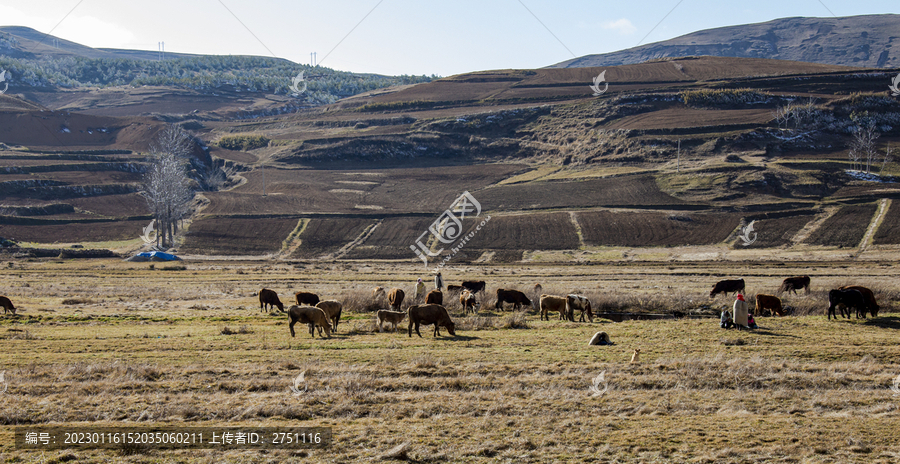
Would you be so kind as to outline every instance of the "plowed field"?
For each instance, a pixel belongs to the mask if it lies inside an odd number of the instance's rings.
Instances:
[[[855,247],[859,245],[878,207],[873,204],[845,206],[824,222],[807,238],[806,243],[816,245]]]
[[[143,220],[134,220],[132,221],[118,221],[83,223],[76,222],[63,224],[39,225],[16,225],[0,224],[0,236],[17,241],[48,243],[66,243],[116,241],[140,238],[143,229],[150,222]]]
[[[663,206],[682,205],[686,203],[661,191],[652,176],[643,175],[562,182],[537,182],[493,187],[478,193],[478,198],[483,206],[492,210],[499,209],[509,210],[572,207],[617,206]]]
[[[300,237],[301,243],[294,253],[292,257],[305,258],[312,258],[329,253],[333,253],[359,236],[367,227],[376,221],[372,219],[354,218],[323,219],[315,218],[310,220]]]
[[[220,255],[258,255],[277,252],[281,249],[282,243],[297,226],[299,218],[271,218],[259,219],[214,217],[196,220],[190,226],[181,251],[185,253],[190,253]]]
[[[684,245],[707,245],[722,242],[740,223],[740,215],[732,213],[712,214],[686,214],[596,211],[577,214],[585,244],[596,246],[661,246]]]

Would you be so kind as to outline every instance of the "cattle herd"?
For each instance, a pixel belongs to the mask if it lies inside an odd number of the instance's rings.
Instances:
[[[385,301],[391,308],[376,310],[376,322],[379,332],[383,330],[384,323],[390,323],[395,333],[398,325],[408,316],[409,320],[407,333],[411,337],[413,328],[421,338],[420,325],[434,325],[434,337],[439,336],[441,326],[451,335],[455,335],[455,326],[444,304],[444,295],[440,289],[431,290],[424,298],[424,304],[411,305],[405,312],[400,310],[406,292],[399,288],[386,289],[377,286],[373,291],[373,298],[376,302]],[[314,293],[298,291],[295,295],[296,304],[288,308],[290,335],[295,336],[294,326],[297,322],[308,324],[310,336],[314,337],[316,331],[329,337],[332,331],[336,333],[343,307],[338,300],[322,300]],[[857,318],[865,318],[868,313],[877,318],[879,308],[874,293],[866,287],[850,285],[828,291],[829,306],[826,312],[829,321],[832,316],[837,320],[836,309],[840,310],[842,317],[851,318],[851,309],[855,310]],[[541,320],[549,320],[549,312],[558,312],[560,320],[575,321],[574,311],[580,311],[579,322],[593,321],[594,314],[589,299],[581,295],[573,294],[562,296],[543,294],[541,284],[535,284],[532,294],[538,305]],[[486,285],[484,281],[465,281],[460,285],[448,285],[448,294],[459,293],[459,303],[466,315],[470,309],[474,315],[478,306],[478,295],[484,296]],[[497,288],[495,309],[502,310],[505,304],[511,304],[514,311],[533,306],[532,299],[519,290]],[[789,310],[777,295],[756,294],[755,314],[759,316],[788,315]],[[795,294],[799,290],[810,293],[810,276],[798,276],[786,278],[777,291],[778,295],[788,292]],[[743,293],[747,288],[743,279],[717,281],[709,295],[712,299],[718,294]],[[261,311],[277,308],[284,313],[284,306],[275,291],[264,288],[258,292]],[[15,316],[16,308],[8,297],[0,295],[0,307]]]

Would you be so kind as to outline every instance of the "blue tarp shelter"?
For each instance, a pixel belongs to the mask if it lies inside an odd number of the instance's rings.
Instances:
[[[142,252],[135,255],[128,259],[130,261],[140,262],[149,261],[173,261],[182,260],[177,256],[172,254],[156,251],[150,252]]]

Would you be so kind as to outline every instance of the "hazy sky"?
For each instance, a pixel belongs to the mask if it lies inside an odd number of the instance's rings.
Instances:
[[[674,37],[702,29],[757,22],[793,16],[827,17],[899,12],[899,1],[795,0],[720,1],[702,0],[599,1],[573,0],[322,0],[179,0],[134,1],[126,0],[0,0],[0,24],[26,26],[93,47],[157,50],[157,43],[164,40],[166,51],[191,53],[277,56],[308,65],[311,51],[317,53],[319,64],[341,70],[387,74],[435,74],[446,76],[465,72],[489,69],[542,67],[582,55],[614,51]]]

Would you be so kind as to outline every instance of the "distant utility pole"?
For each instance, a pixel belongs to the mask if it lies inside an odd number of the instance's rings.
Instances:
[[[680,139],[678,140],[677,149],[677,157],[676,168],[676,172],[680,172]]]

